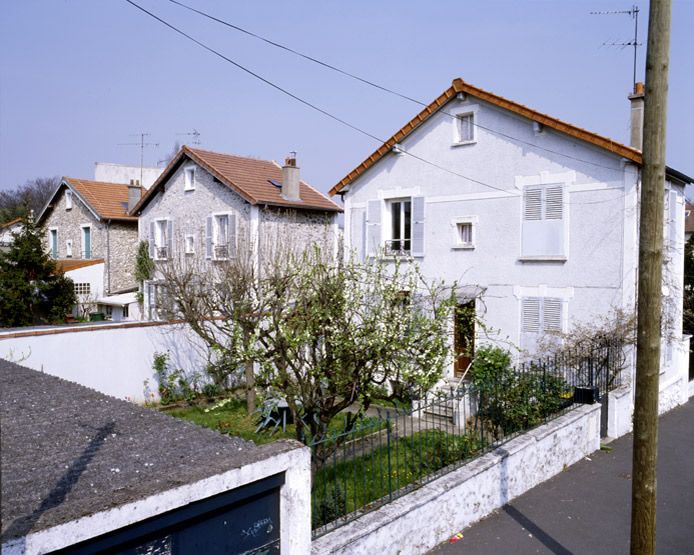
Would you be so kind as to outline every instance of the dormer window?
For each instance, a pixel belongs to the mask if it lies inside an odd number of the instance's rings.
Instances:
[[[195,167],[188,167],[184,169],[184,191],[191,191],[195,190]]]
[[[73,206],[73,197],[72,199],[73,192],[70,190],[66,190],[65,197],[65,209],[67,210],[71,210]]]

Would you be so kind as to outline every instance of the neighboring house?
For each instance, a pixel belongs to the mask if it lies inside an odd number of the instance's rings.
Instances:
[[[13,234],[19,234],[22,228],[21,218],[17,218],[0,225],[0,251],[7,251],[14,241]]]
[[[110,183],[64,177],[36,221],[46,230],[46,246],[51,256],[57,260],[89,260],[99,258],[104,260],[103,282],[98,295],[106,295],[133,290],[137,287],[133,275],[133,270],[138,238],[137,227],[137,218],[129,215],[128,211],[140,200],[142,189],[139,185]]]
[[[1,489],[2,504],[0,549],[3,554],[22,555],[59,552],[76,554],[99,553],[201,554],[310,553],[311,544],[310,450],[293,441],[283,440],[260,446],[98,392],[90,388],[0,359],[0,426],[2,430]],[[103,370],[99,352],[93,353],[93,373]],[[71,356],[58,350],[56,356]]]
[[[342,210],[339,206],[301,180],[295,157],[289,157],[283,167],[275,162],[212,152],[184,146],[178,153],[131,213],[139,216],[140,239],[149,241],[150,255],[158,265],[174,258],[212,264],[236,256],[241,249],[252,249],[252,255],[258,264],[265,253],[281,243],[298,248],[320,242],[331,255],[337,256],[338,242],[337,215]],[[144,289],[145,310],[152,318],[156,317],[156,306],[161,275],[157,273]]]
[[[146,189],[150,187],[163,172],[163,168],[153,167],[143,167],[104,162],[95,162],[94,181],[114,183],[127,184],[136,182]]]
[[[627,146],[458,80],[331,189],[330,194],[343,196],[345,215],[345,252],[368,258],[416,260],[426,276],[463,284],[460,305],[474,304],[477,313],[490,329],[488,339],[465,323],[456,321],[456,345],[460,352],[480,340],[514,344],[534,354],[538,339],[548,332],[567,332],[577,323],[591,322],[615,308],[635,311],[638,258],[639,197],[642,159],[640,150],[644,92],[641,84],[630,98],[632,111],[632,146]],[[670,372],[660,383],[680,380],[672,362],[681,343],[685,187],[693,178],[667,167],[665,210],[665,254],[664,291],[668,329],[663,342],[663,371]],[[466,361],[450,371],[463,372]]]

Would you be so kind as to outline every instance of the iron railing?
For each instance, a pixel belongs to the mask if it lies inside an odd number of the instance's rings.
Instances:
[[[377,418],[370,418],[355,428],[312,443],[312,521],[314,538],[322,535],[401,496],[483,454],[529,429],[565,413],[576,403],[599,401],[600,397],[619,385],[623,346],[616,342],[606,342],[599,345],[578,348],[501,370],[486,378],[464,383],[414,401],[408,409],[377,409]]]

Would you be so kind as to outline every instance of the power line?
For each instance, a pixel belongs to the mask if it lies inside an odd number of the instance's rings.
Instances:
[[[230,22],[216,17],[211,14],[187,5],[177,0],[169,0],[169,2],[252,37],[283,50],[365,84],[426,108],[429,104],[400,92],[379,84],[316,58],[241,27]],[[577,161],[618,172],[622,170],[610,166],[587,160],[545,147],[485,126],[473,121],[474,126],[510,140],[524,144],[528,146]],[[439,112],[454,119],[458,119],[458,116],[440,108]],[[633,13],[624,11],[619,13]]]
[[[230,64],[295,100],[343,125],[380,143],[385,143],[386,141],[371,133],[362,129],[302,98],[242,65],[171,24],[162,18],[142,7],[132,0],[125,1],[162,24]],[[508,193],[507,189],[495,186],[465,175],[445,167],[437,163],[414,154],[399,147],[399,152],[445,172],[499,192]],[[603,202],[613,202],[617,199],[610,199],[605,201],[590,202],[585,204],[597,204]],[[582,203],[566,203],[570,204],[584,204]]]

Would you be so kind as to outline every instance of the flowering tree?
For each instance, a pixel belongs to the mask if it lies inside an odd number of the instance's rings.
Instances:
[[[256,384],[286,400],[295,422],[297,439],[307,443],[325,438],[330,421],[347,407],[354,406],[358,411],[349,414],[348,427],[370,406],[373,396],[385,386],[397,386],[402,390],[427,390],[438,380],[451,355],[450,324],[455,305],[454,288],[426,282],[414,263],[365,264],[354,261],[338,262],[317,248],[301,253],[279,248],[267,255],[260,269],[253,263],[252,248],[239,248],[237,256],[229,260],[207,263],[206,269],[184,262],[169,262],[162,271],[168,292],[170,316],[184,319],[231,373],[244,365],[247,391],[255,390]],[[259,363],[260,371],[256,376],[252,370],[251,362]]]

